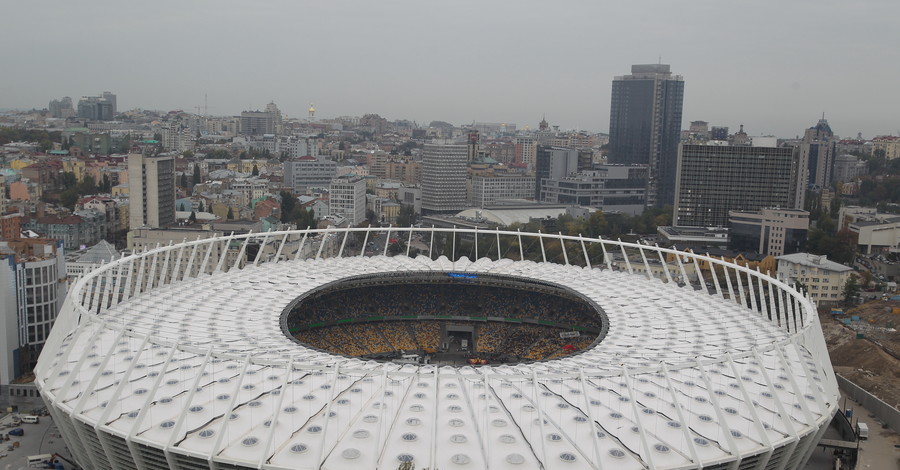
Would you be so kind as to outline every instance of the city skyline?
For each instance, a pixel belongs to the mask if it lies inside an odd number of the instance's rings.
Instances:
[[[0,55],[9,70],[0,94],[0,108],[43,108],[52,99],[111,90],[119,95],[119,110],[136,108],[193,111],[208,95],[210,115],[238,115],[241,111],[260,109],[273,99],[289,117],[304,117],[311,102],[323,117],[377,113],[389,119],[411,119],[423,124],[439,119],[458,125],[474,121],[515,123],[534,128],[543,114],[555,126],[607,133],[609,125],[609,87],[614,77],[634,63],[668,62],[686,80],[683,127],[693,119],[734,128],[743,123],[751,135],[799,136],[825,112],[837,135],[848,137],[898,133],[890,104],[897,95],[890,78],[900,75],[896,61],[871,59],[898,38],[889,21],[900,11],[896,2],[873,0],[864,3],[762,3],[743,10],[706,2],[679,5],[653,2],[616,5],[577,4],[562,8],[536,3],[457,4],[438,12],[418,10],[415,3],[400,1],[387,6],[353,2],[339,4],[269,3],[262,6],[230,4],[215,8],[136,5],[124,10],[102,0],[83,5],[55,5],[52,11],[29,3],[10,5],[11,18],[32,19],[10,22],[2,38],[9,47]],[[60,54],[61,50],[93,50],[103,44],[96,66],[86,67],[83,54]],[[96,21],[101,9],[108,34],[87,33],[80,25]],[[30,29],[39,16],[43,27],[38,37]],[[849,87],[865,75],[866,87]]]

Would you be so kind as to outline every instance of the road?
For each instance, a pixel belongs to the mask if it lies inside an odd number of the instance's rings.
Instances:
[[[845,395],[842,390],[841,404],[846,403],[846,408],[853,408],[853,415],[869,425],[869,439],[860,441],[860,455],[856,470],[900,470],[900,435],[888,428],[884,428],[875,419],[871,412]],[[833,470],[833,464],[831,460],[831,451],[816,447],[804,470]]]
[[[20,437],[11,436],[11,439],[0,444],[0,470],[27,470],[27,457],[31,455],[59,453],[67,458],[71,458],[63,440],[59,437],[59,433],[50,416],[42,416],[38,424],[21,424],[17,427],[24,429],[24,435]],[[0,420],[0,434],[5,434],[12,428],[13,414],[5,414]],[[19,443],[18,449],[12,446],[15,442]],[[64,464],[67,470],[73,467],[68,464]]]

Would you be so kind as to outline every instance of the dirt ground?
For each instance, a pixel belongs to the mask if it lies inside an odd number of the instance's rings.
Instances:
[[[852,381],[889,404],[900,407],[900,333],[896,329],[900,324],[900,302],[875,300],[848,310],[844,315],[831,315],[830,310],[820,313],[823,330],[833,366],[836,372]],[[852,321],[850,325],[843,324],[842,319],[849,319],[854,316],[858,316],[860,321]],[[865,338],[856,338],[859,333],[863,334]],[[896,307],[898,313],[893,313]]]

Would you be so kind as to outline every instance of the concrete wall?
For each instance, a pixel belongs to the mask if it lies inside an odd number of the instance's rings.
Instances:
[[[900,410],[886,403],[840,375],[836,375],[839,386],[849,396],[861,404],[873,413],[879,421],[887,424],[890,428],[896,432],[900,432]],[[869,421],[870,431],[873,431],[876,424]],[[867,422],[867,417],[858,417],[863,422]]]

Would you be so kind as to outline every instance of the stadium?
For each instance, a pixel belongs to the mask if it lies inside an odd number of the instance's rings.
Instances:
[[[37,365],[35,382],[74,457],[84,468],[99,469],[425,469],[798,469],[805,463],[838,407],[838,390],[814,306],[804,294],[765,274],[706,256],[638,244],[574,236],[433,228],[364,228],[272,232],[191,241],[144,251],[96,268],[74,284]],[[376,253],[366,254],[369,239],[385,243]],[[411,252],[415,239],[427,249]]]

